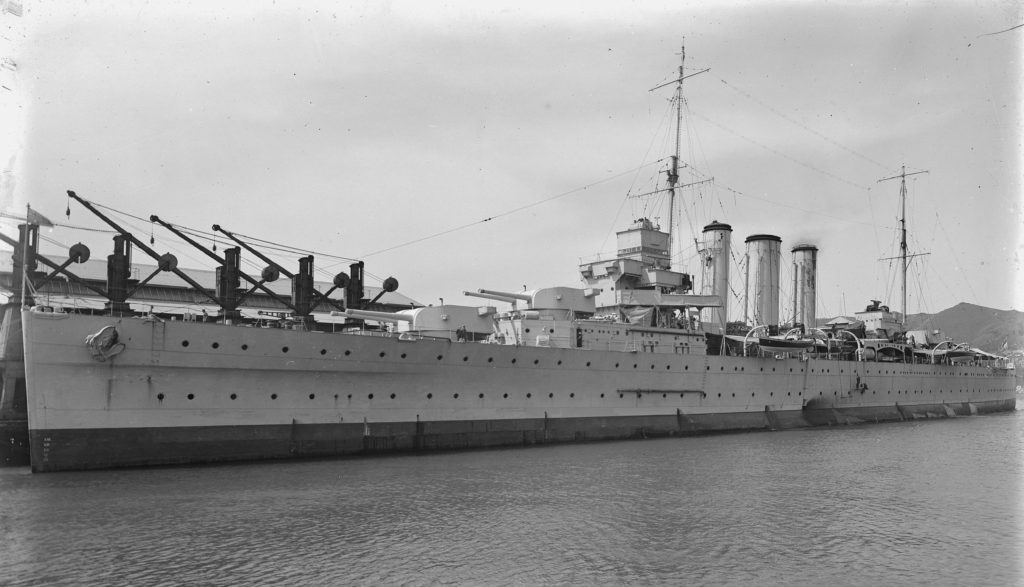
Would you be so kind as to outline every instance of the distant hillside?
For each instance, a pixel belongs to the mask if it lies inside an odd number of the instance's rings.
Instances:
[[[939,329],[956,341],[965,341],[978,348],[995,353],[1001,352],[1005,340],[1008,350],[1024,349],[1024,312],[1012,310],[998,310],[967,303],[961,303],[953,307],[934,314],[913,314],[907,317],[909,329]]]
[[[1012,310],[998,310],[967,303],[961,303],[953,307],[934,314],[912,314],[908,316],[907,324],[909,330],[941,330],[946,336],[957,342],[966,342],[974,347],[994,353],[1005,354],[1009,351],[1024,350],[1024,312]],[[832,318],[820,318],[816,321],[819,327],[823,327]]]

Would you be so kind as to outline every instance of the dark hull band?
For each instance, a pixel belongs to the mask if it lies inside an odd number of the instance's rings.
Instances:
[[[812,406],[801,410],[706,414],[683,414],[581,418],[546,418],[503,420],[396,422],[364,424],[360,423],[144,428],[70,429],[35,430],[30,433],[32,471],[37,472],[297,458],[518,446],[604,440],[681,436],[740,431],[769,430],[963,416],[1014,410],[1014,398],[986,402],[867,407]]]

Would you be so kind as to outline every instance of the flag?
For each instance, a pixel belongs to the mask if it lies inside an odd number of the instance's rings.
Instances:
[[[32,209],[28,205],[26,219],[27,223],[45,227],[51,227],[54,225],[51,221],[41,214]]]

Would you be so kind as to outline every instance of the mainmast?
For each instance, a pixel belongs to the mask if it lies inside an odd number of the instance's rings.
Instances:
[[[915,172],[907,173],[903,164],[900,174],[890,177],[877,180],[880,182],[900,178],[901,180],[900,196],[901,216],[899,220],[901,236],[900,249],[901,279],[902,313],[902,319],[901,323],[905,326],[907,317],[907,277],[908,263],[910,258],[923,255],[928,253],[908,255],[906,219],[906,198],[907,194],[906,183],[906,176],[928,173],[927,170]]]

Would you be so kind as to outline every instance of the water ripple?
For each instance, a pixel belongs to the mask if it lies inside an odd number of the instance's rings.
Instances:
[[[1024,411],[1000,416],[846,428],[365,459],[44,475],[33,476],[21,470],[0,470],[0,526],[6,545],[0,560],[0,581],[10,585],[347,584],[459,585],[788,584],[1010,584],[1024,582],[1018,556],[1024,549],[1020,454],[1024,453]]]

